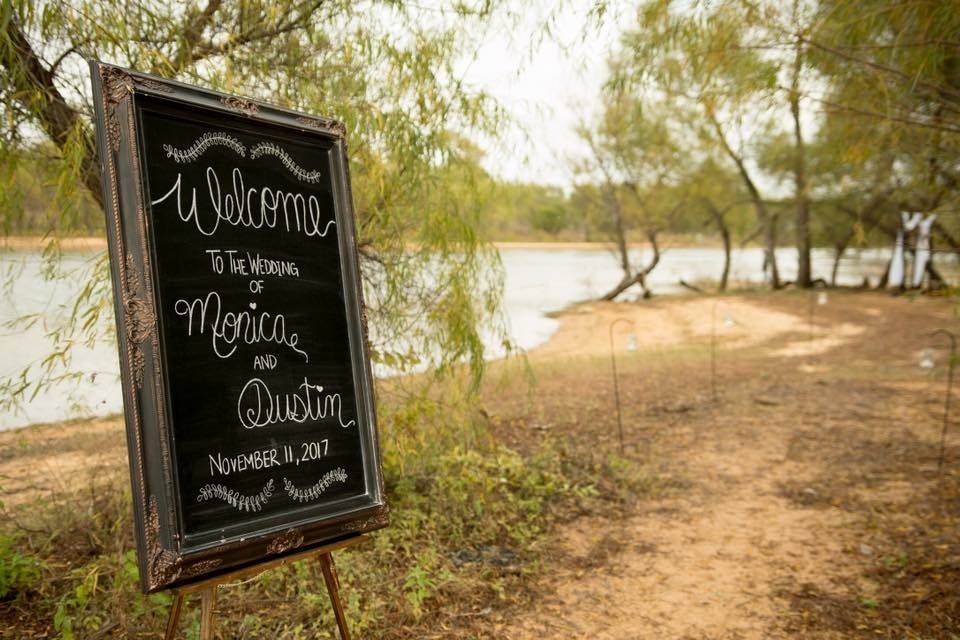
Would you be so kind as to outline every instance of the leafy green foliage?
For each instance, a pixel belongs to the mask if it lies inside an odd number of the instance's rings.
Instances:
[[[516,183],[492,183],[482,214],[481,225],[486,238],[503,241],[570,241],[590,239],[590,230],[584,225],[581,214],[573,208],[566,195],[559,188],[539,185]]]
[[[564,229],[568,223],[566,210],[561,206],[554,206],[542,207],[533,211],[531,218],[531,222],[533,227],[554,236]]]
[[[620,142],[597,147],[631,166],[654,145],[627,133],[643,121],[643,113],[667,104],[656,119],[660,131],[675,137],[692,160],[683,166],[687,170],[707,161],[723,166],[741,180],[743,195],[751,200],[755,218],[739,234],[747,239],[762,235],[773,284],[777,285],[774,248],[788,231],[798,249],[799,284],[811,284],[804,262],[811,241],[836,248],[838,258],[848,245],[887,244],[895,236],[901,210],[939,213],[935,236],[954,250],[960,248],[958,206],[960,177],[955,159],[960,131],[960,58],[956,52],[957,12],[949,2],[879,1],[868,6],[848,0],[744,1],[676,3],[665,0],[642,1],[618,48],[611,51],[609,78],[604,96],[605,112],[587,127],[596,140],[615,138]],[[628,125],[612,137],[610,124],[618,119]],[[600,2],[593,13],[601,19],[611,3]],[[676,202],[683,191],[670,197],[668,183],[656,188]],[[610,165],[621,170],[615,182],[624,182],[622,164]]]
[[[434,624],[444,612],[466,610],[478,603],[488,606],[507,593],[520,591],[527,576],[539,569],[544,532],[564,513],[583,510],[584,502],[637,499],[655,490],[650,471],[635,461],[613,459],[611,463],[585,463],[550,446],[524,456],[495,442],[483,415],[462,391],[470,383],[468,371],[459,380],[445,381],[442,393],[402,395],[392,381],[380,394],[392,399],[381,404],[381,438],[391,523],[356,551],[335,554],[352,631],[359,637],[382,637],[401,627],[413,635]],[[21,635],[44,633],[83,639],[104,630],[104,637],[127,637],[136,632],[160,632],[171,597],[165,593],[144,598],[139,590],[133,545],[128,481],[119,458],[108,469],[88,468],[90,485],[59,490],[20,509],[6,511],[0,525],[0,535],[27,528],[33,533],[16,541],[17,553],[37,561],[22,596],[6,610],[19,626],[29,619],[31,628],[13,627]],[[223,587],[218,604],[218,628],[224,637],[331,638],[336,629],[319,564],[304,560],[286,568],[271,570],[252,580]],[[196,634],[200,608],[190,601],[184,611],[183,632]],[[489,561],[477,550],[492,549],[510,559],[509,565]]]
[[[41,566],[37,559],[23,554],[17,549],[18,540],[16,536],[1,534],[0,539],[0,602],[16,597],[19,593],[33,588],[40,576]]]
[[[466,89],[455,73],[471,25],[481,25],[496,10],[493,2],[451,2],[426,15],[419,7],[392,1],[357,3],[347,0],[215,0],[190,8],[175,0],[141,3],[93,0],[65,3],[15,1],[0,3],[0,105],[4,118],[0,134],[0,204],[0,222],[7,231],[29,223],[31,231],[47,234],[48,277],[61,278],[59,237],[88,227],[90,201],[100,199],[98,169],[93,150],[89,86],[85,56],[344,120],[347,125],[359,243],[375,350],[380,361],[402,371],[429,362],[442,372],[466,360],[477,378],[484,367],[480,328],[501,334],[498,312],[501,288],[497,259],[477,232],[482,201],[474,152],[463,135],[495,135],[503,113],[487,96]],[[38,387],[64,381],[73,345],[100,338],[111,324],[90,322],[111,312],[109,287],[94,285],[80,292],[70,315],[50,328],[52,358],[47,376],[13,375],[3,387],[6,403],[20,401]],[[89,282],[105,283],[106,262],[103,258],[89,265]],[[46,213],[26,215],[41,189]],[[36,181],[24,179],[23,171],[42,166]]]

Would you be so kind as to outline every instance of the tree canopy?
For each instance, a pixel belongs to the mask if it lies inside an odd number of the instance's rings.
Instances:
[[[373,330],[375,359],[397,371],[430,361],[442,368],[467,360],[477,377],[484,362],[480,326],[495,324],[500,290],[497,259],[477,235],[480,201],[470,186],[477,165],[466,135],[494,135],[503,113],[487,95],[466,89],[455,72],[458,60],[470,55],[469,24],[483,24],[497,9],[492,1],[440,3],[431,12],[397,1],[307,0],[210,0],[196,4],[170,0],[47,1],[5,0],[0,5],[0,110],[0,224],[8,232],[22,222],[24,199],[32,199],[23,169],[39,166],[49,183],[46,211],[31,207],[33,227],[42,222],[51,266],[56,264],[60,236],[88,221],[91,205],[101,199],[91,120],[92,107],[85,59],[91,58],[340,119],[347,125],[359,242]],[[92,266],[91,285],[79,293],[71,317],[49,331],[60,357],[45,363],[45,381],[54,381],[74,344],[95,339],[110,309],[105,254]],[[28,377],[20,376],[20,383],[8,381],[8,391],[22,391]]]

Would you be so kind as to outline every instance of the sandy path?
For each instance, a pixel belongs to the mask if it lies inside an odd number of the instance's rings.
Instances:
[[[691,451],[689,475],[697,483],[693,490],[657,503],[647,512],[631,517],[612,535],[621,550],[606,568],[594,572],[561,574],[554,579],[555,597],[504,635],[514,638],[717,638],[758,639],[771,637],[778,607],[774,601],[778,581],[788,576],[800,582],[823,581],[838,567],[827,567],[843,554],[842,517],[831,511],[795,508],[777,494],[778,485],[792,476],[793,464],[783,461],[789,444],[783,436],[754,424],[748,437],[722,449],[716,442],[705,442],[700,451]],[[580,521],[568,531],[565,546],[571,555],[584,556],[597,541],[598,532],[608,529],[610,522]]]
[[[863,376],[876,369],[877,355],[887,356],[876,341],[888,311],[898,302],[876,296],[844,298],[833,322],[817,327],[811,342],[804,300],[794,301],[792,313],[747,299],[729,298],[720,302],[738,322],[721,338],[732,348],[760,343],[760,370],[746,370],[741,388],[731,386],[715,412],[691,416],[669,432],[659,452],[690,485],[640,507],[640,511],[620,521],[592,518],[577,520],[559,532],[565,554],[573,558],[536,588],[544,596],[537,606],[498,630],[501,637],[525,640],[562,638],[635,639],[755,639],[804,637],[785,631],[786,616],[794,615],[786,596],[800,585],[813,585],[818,592],[859,600],[873,594],[876,586],[861,571],[870,552],[861,553],[864,531],[855,526],[856,513],[824,503],[825,495],[850,467],[836,464],[852,433],[868,439],[891,437],[891,427],[930,443],[935,433],[915,413],[896,420],[881,419],[898,406],[887,391],[869,381],[828,382],[818,377],[856,362]],[[658,344],[684,344],[708,334],[712,301],[701,299],[649,305],[592,305],[588,312],[573,310],[552,342],[533,354],[535,358],[562,357],[569,348],[604,353],[609,349],[604,329],[617,317],[628,317],[649,331],[637,333],[640,350]],[[913,322],[944,322],[950,308],[923,301]],[[914,358],[914,348],[899,344],[887,348],[906,363]],[[892,480],[872,487],[874,496],[904,486]],[[788,487],[811,498],[808,506],[790,496]],[[842,638],[850,635],[828,630],[817,638]],[[590,563],[593,552],[607,552],[603,561]],[[864,411],[879,419],[864,422]]]

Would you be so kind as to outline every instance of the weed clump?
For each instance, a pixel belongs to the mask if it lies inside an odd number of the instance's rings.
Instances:
[[[467,395],[449,392],[440,400],[421,394],[388,401],[380,409],[381,444],[391,523],[356,551],[336,554],[351,629],[359,637],[404,638],[451,616],[472,616],[498,602],[518,602],[541,563],[544,536],[553,522],[645,493],[650,478],[633,461],[591,462],[548,444],[524,455],[499,443],[491,434],[486,414]],[[72,486],[51,488],[20,508],[10,508],[0,528],[0,595],[5,601],[0,613],[0,637],[116,638],[162,632],[171,598],[165,593],[144,597],[139,590],[126,460],[119,454],[98,468],[85,470],[85,478]],[[268,571],[251,580],[221,588],[217,629],[223,638],[333,638],[336,627],[318,562],[301,561],[286,568]],[[199,607],[186,606],[182,623],[188,634],[199,631]],[[118,420],[113,428],[119,439],[122,426]]]

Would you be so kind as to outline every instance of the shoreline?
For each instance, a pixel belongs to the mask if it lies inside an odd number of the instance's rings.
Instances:
[[[528,250],[567,251],[571,250],[588,251],[607,251],[616,250],[616,244],[612,242],[560,241],[493,241],[488,243],[499,251]],[[50,240],[47,236],[14,236],[0,237],[0,251],[25,251],[42,250]],[[59,242],[63,250],[72,251],[101,251],[107,248],[106,238],[99,236],[60,237]],[[720,248],[720,243],[684,241],[665,242],[663,248]],[[642,249],[649,248],[651,244],[644,242],[629,242],[628,249]]]
[[[614,242],[592,241],[494,241],[489,243],[499,251],[522,250],[536,250],[559,251],[577,250],[582,251],[617,251],[617,246]],[[687,241],[681,240],[674,242],[668,241],[661,243],[661,250],[682,248],[687,249],[722,249],[721,243]],[[630,242],[626,244],[629,249],[647,249],[652,247],[649,242]]]
[[[779,334],[805,332],[804,320],[762,310],[766,302],[792,297],[792,292],[758,292],[749,288],[720,294],[691,295],[686,293],[665,294],[641,303],[583,300],[542,315],[558,322],[553,331],[538,343],[509,355],[497,355],[486,360],[488,366],[502,365],[519,357],[540,360],[606,356],[609,348],[607,328],[617,319],[628,319],[635,327],[621,326],[615,332],[621,342],[633,333],[634,348],[642,351],[698,345],[709,336],[710,326],[705,319],[711,317],[713,305],[720,303],[722,312],[737,317],[736,328],[724,328],[722,339],[738,346],[747,346]],[[108,413],[69,417],[57,420],[41,421],[0,428],[0,440],[7,434],[27,430],[32,432],[69,427],[75,424],[123,419],[123,410]],[[888,298],[884,292],[834,289],[831,295]],[[398,376],[419,376],[421,372],[407,372]],[[383,377],[380,381],[398,377],[394,374]],[[635,330],[638,326],[648,327],[642,332]]]
[[[610,251],[616,249],[616,244],[609,242],[544,242],[523,240],[525,241],[494,241],[489,244],[499,251],[535,250],[544,251]],[[44,236],[9,236],[0,238],[0,251],[34,251],[43,249],[50,240]],[[67,251],[105,251],[107,247],[107,239],[99,236],[77,236],[59,239],[61,248]],[[674,248],[706,249],[715,248],[713,244],[709,243],[682,242],[675,244],[667,243],[667,247]],[[632,242],[627,245],[630,249],[642,249],[649,248],[651,244],[644,242]]]
[[[616,244],[612,242],[596,241],[490,241],[490,246],[500,251],[538,250],[543,251],[616,251]],[[0,251],[31,251],[42,250],[51,239],[46,236],[14,235],[12,236],[0,236]],[[59,238],[61,249],[67,251],[104,251],[108,248],[105,236],[76,236]],[[699,241],[682,238],[665,238],[661,243],[661,250],[676,249],[722,249],[721,243],[710,240]],[[629,242],[627,246],[630,250],[648,249],[652,246],[647,242]],[[733,247],[733,252],[746,248],[755,248],[759,246],[752,243],[746,247],[739,246]],[[815,250],[831,249],[829,247],[811,247]],[[881,249],[885,247],[863,247],[867,249]],[[792,248],[788,246],[780,246],[777,250]]]
[[[0,238],[0,251],[31,251],[44,249],[51,238],[44,236],[6,236]],[[58,239],[62,250],[71,251],[101,251],[107,249],[107,242],[105,237],[93,236],[78,236],[74,237],[66,237]]]

